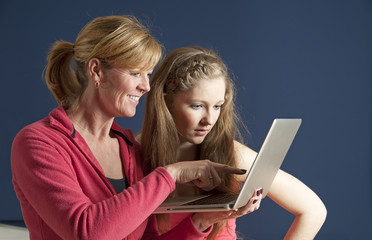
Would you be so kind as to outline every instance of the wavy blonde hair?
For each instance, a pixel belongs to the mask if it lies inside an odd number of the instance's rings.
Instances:
[[[165,166],[176,162],[179,143],[179,137],[177,129],[171,113],[168,107],[172,104],[173,95],[179,91],[187,91],[193,88],[200,80],[221,77],[225,80],[225,101],[221,109],[220,116],[212,129],[200,145],[200,159],[208,159],[214,162],[237,166],[234,148],[234,139],[238,138],[242,139],[238,126],[241,122],[239,117],[235,109],[234,98],[234,92],[235,90],[233,82],[229,76],[227,68],[218,54],[211,50],[196,46],[194,47],[185,47],[174,50],[167,54],[154,73],[150,81],[151,90],[147,95],[144,121],[140,139],[146,161],[150,164],[148,167],[150,171],[160,166]],[[231,175],[221,175],[225,182],[225,186],[220,186],[217,190],[224,192],[231,192],[232,188],[236,190],[239,182]],[[213,239],[225,225],[226,221],[215,224],[213,232],[209,235],[208,239]],[[167,218],[161,217],[157,219],[163,221]],[[159,222],[159,226],[165,224]]]
[[[56,41],[51,48],[48,55],[48,63],[44,71],[44,77],[47,85],[55,97],[56,101],[66,109],[76,109],[80,101],[78,101],[88,85],[88,80],[85,73],[86,64],[93,58],[97,58],[107,68],[115,67],[136,68],[141,66],[143,72],[154,68],[160,59],[162,54],[162,47],[154,37],[150,33],[148,29],[143,25],[133,16],[107,16],[95,18],[90,22],[81,30],[76,39],[75,44],[64,41]],[[72,68],[72,58],[75,62],[75,69]]]

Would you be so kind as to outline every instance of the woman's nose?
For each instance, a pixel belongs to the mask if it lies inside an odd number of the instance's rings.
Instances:
[[[143,74],[142,79],[141,77],[141,82],[139,86],[140,90],[145,93],[150,91],[150,89],[149,76],[147,74]]]

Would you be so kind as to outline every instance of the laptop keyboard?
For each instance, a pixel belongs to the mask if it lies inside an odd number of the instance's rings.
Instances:
[[[216,195],[211,195],[207,197],[200,199],[184,204],[182,205],[196,205],[213,204],[223,204],[228,203],[237,199],[238,195],[236,194],[218,194]]]

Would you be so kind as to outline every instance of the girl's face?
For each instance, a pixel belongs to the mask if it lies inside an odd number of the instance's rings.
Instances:
[[[103,75],[105,80],[101,82],[99,98],[99,102],[101,105],[101,109],[104,109],[108,115],[115,117],[131,117],[135,115],[136,111],[136,106],[138,105],[140,97],[146,93],[150,90],[149,80],[149,76],[152,71],[142,72],[138,69],[117,68],[105,69]]]
[[[220,76],[219,78],[209,79],[199,81],[193,88],[185,92],[179,91],[174,95],[172,107],[171,111],[178,131],[180,136],[181,143],[188,142],[194,144],[198,144],[202,143],[206,136],[211,130],[217,121],[220,114],[221,107],[224,102],[225,94],[225,80]]]

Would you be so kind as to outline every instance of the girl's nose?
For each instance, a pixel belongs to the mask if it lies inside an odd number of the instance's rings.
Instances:
[[[214,118],[212,113],[210,112],[212,111],[206,111],[203,117],[201,122],[205,125],[212,125],[213,123],[213,118]]]

